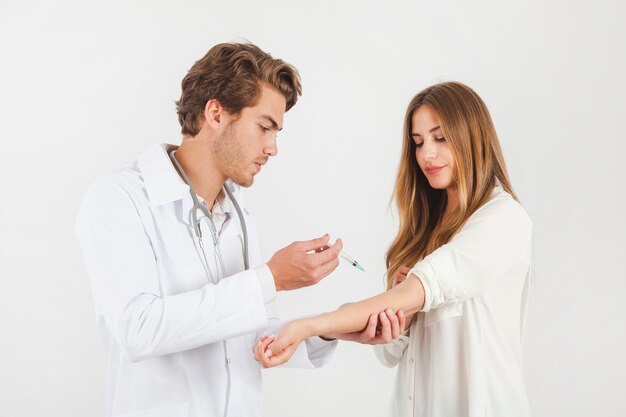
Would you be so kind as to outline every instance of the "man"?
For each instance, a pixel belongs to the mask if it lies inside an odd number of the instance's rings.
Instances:
[[[278,325],[273,306],[276,291],[296,289],[317,283],[337,268],[341,239],[330,247],[328,236],[292,244],[276,252],[266,264],[260,260],[255,224],[246,207],[240,187],[248,187],[271,156],[277,155],[276,132],[282,129],[284,113],[294,106],[301,91],[299,76],[294,67],[265,53],[252,44],[218,44],[192,66],[182,83],[182,92],[177,108],[183,136],[182,145],[154,145],[132,163],[99,177],[87,191],[78,216],[76,229],[84,253],[107,357],[106,416],[205,416],[260,416],[261,367],[253,356],[255,340]],[[292,366],[319,367],[327,361],[337,343],[311,337],[292,361]]]

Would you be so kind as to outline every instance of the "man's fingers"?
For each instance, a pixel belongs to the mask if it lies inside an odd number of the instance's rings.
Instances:
[[[329,236],[330,235],[326,234],[319,238],[314,239],[306,241],[297,242],[298,248],[305,252],[313,251],[326,246],[329,240]]]
[[[255,360],[260,361],[259,350],[262,344],[262,341],[266,339],[268,337],[265,334],[259,338],[255,344],[253,348],[254,358]]]
[[[315,249],[315,253],[319,253],[324,251],[330,248],[330,246],[329,245],[325,245],[325,246]]]
[[[283,351],[285,347],[284,348],[283,344],[281,340],[273,340],[266,348],[264,352],[270,356],[277,354]],[[280,338],[280,334],[279,332],[279,336]]]
[[[265,353],[268,345],[274,341],[274,336],[265,336],[258,340],[255,347],[254,354],[255,359],[260,362],[265,367],[269,367],[271,364]]]
[[[267,358],[263,352],[259,352],[257,361],[258,360],[260,362],[263,367],[264,368],[268,368],[272,366],[270,359],[268,357]]]
[[[342,249],[343,245],[341,239],[337,239],[335,243],[327,249],[323,251],[308,255],[317,265],[323,265],[335,259],[339,256],[339,253]]]
[[[324,278],[329,275],[336,269],[339,264],[339,260],[338,259],[334,259],[320,267],[317,272],[319,274],[318,276],[318,280],[320,280]]]

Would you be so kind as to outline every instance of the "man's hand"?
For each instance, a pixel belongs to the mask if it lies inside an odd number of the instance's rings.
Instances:
[[[262,364],[265,368],[269,367],[269,363],[265,352],[269,344],[273,342],[275,338],[274,334],[270,336],[264,335],[258,339],[255,345],[254,350],[254,359]],[[271,357],[271,351],[266,353]]]
[[[268,368],[280,365],[288,361],[292,356],[300,343],[310,336],[305,319],[299,319],[288,323],[280,329],[277,336],[264,336],[257,341],[254,350],[254,358],[261,363],[264,368]]]
[[[374,345],[387,343],[399,337],[405,327],[406,319],[404,312],[399,310],[395,315],[391,309],[378,313],[374,313],[370,316],[367,327],[363,331],[339,335],[335,338],[342,340],[352,341],[364,344]]]
[[[339,264],[338,256],[343,246],[340,238],[332,246],[328,245],[329,238],[327,234],[320,238],[301,242],[295,242],[275,253],[267,264],[273,275],[277,290],[292,290],[312,285],[317,283],[334,271]]]

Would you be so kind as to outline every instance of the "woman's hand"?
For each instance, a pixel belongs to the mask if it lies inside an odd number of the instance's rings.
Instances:
[[[410,268],[402,266],[403,267],[400,267],[398,271],[394,277],[392,284],[392,287],[394,287],[405,280],[406,280],[407,276],[410,271]]]
[[[373,345],[387,343],[399,337],[401,333],[407,328],[407,322],[410,324],[414,316],[414,313],[406,317],[403,311],[398,311],[394,314],[393,310],[388,309],[377,314],[373,313],[371,314],[366,328],[362,331],[342,334],[335,336],[337,339]],[[394,277],[391,287],[394,287],[404,281],[410,271],[410,268],[402,266]]]
[[[379,313],[371,313],[367,327],[362,331],[343,334],[336,336],[337,339],[356,342],[369,345],[384,344],[400,336],[405,327],[406,319],[404,312],[400,310],[396,314],[390,309]]]
[[[268,336],[259,339],[255,347],[254,357],[261,363],[264,368],[268,368],[280,365],[288,361],[295,351],[300,343],[309,337],[306,319],[299,319],[291,322],[283,326],[276,337]]]

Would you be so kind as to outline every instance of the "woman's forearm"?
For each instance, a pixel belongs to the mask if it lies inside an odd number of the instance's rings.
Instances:
[[[386,292],[362,301],[347,304],[332,312],[309,318],[303,320],[310,336],[317,335],[331,336],[364,330],[371,314],[390,309],[395,313],[399,310],[403,310],[407,316],[422,309],[424,302],[424,289],[419,279],[412,275],[404,281]]]

